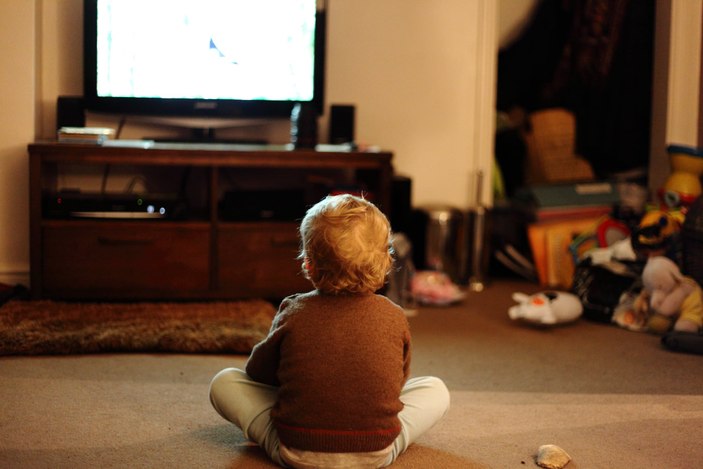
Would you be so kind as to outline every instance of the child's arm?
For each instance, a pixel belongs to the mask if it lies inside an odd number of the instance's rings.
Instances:
[[[273,329],[268,337],[254,347],[250,356],[246,364],[245,371],[252,379],[258,382],[275,386],[279,385],[277,377],[278,364],[279,364],[278,346],[280,334],[278,334]]]
[[[268,336],[263,340],[255,345],[246,364],[245,369],[246,373],[254,380],[258,382],[275,386],[279,385],[277,374],[280,357],[279,353],[281,340],[285,332],[285,328],[286,316],[285,312],[286,300],[284,300],[273,320]]]

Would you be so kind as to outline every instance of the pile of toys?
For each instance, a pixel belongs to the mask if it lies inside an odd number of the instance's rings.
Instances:
[[[546,292],[530,296],[517,294],[513,297],[519,304],[509,309],[510,318],[546,325],[573,321],[582,315],[588,319],[606,323],[613,323],[628,330],[646,332],[661,336],[663,345],[672,350],[703,354],[703,225],[703,199],[699,177],[703,172],[703,150],[673,145],[669,150],[674,171],[658,194],[660,203],[657,207],[650,207],[629,230],[629,235],[610,243],[602,240],[584,249],[585,244],[583,238],[571,244],[577,260],[571,292]],[[608,218],[603,224],[612,224],[613,220]]]

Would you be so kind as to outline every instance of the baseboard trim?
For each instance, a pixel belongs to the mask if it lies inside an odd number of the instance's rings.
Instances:
[[[30,276],[29,271],[20,271],[0,270],[0,284],[4,284],[13,286],[16,285],[22,285],[28,287],[30,286]]]

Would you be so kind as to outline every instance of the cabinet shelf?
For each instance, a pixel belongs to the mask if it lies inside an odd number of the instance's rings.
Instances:
[[[288,150],[281,146],[261,146],[182,144],[160,144],[140,145],[116,141],[104,146],[41,142],[29,144],[30,172],[30,233],[31,293],[34,298],[122,300],[141,299],[225,299],[254,297],[277,298],[310,288],[309,282],[303,278],[297,258],[298,247],[297,224],[305,209],[327,193],[352,186],[373,195],[375,203],[385,212],[390,213],[391,152],[318,152],[311,150]],[[48,210],[47,194],[106,194],[136,183],[149,186],[144,193],[176,192],[188,208],[175,219],[167,216],[161,219],[104,218],[91,212]],[[245,192],[249,197],[237,197]]]

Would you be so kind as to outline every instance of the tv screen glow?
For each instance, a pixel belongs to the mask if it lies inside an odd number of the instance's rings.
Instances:
[[[311,102],[321,108],[324,32],[324,8],[317,0],[86,0],[85,67],[87,108],[100,111],[162,115],[204,115],[242,117],[287,116],[296,102]]]

